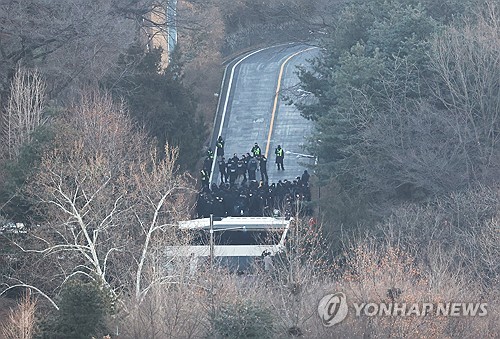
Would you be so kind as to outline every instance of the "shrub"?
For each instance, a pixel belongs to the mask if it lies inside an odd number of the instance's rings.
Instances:
[[[231,304],[227,304],[220,307],[213,321],[214,330],[217,334],[226,338],[272,338],[274,330],[274,323],[272,315],[270,311],[264,307],[248,300],[238,301]]]

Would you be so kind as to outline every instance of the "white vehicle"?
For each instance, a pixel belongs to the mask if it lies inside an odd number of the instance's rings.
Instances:
[[[27,229],[23,223],[16,223],[10,222],[4,225],[0,225],[0,234],[27,234]]]
[[[227,217],[214,219],[211,223],[210,218],[197,219],[179,222],[179,229],[190,233],[191,240],[189,245],[181,246],[167,246],[167,257],[187,257],[191,256],[198,257],[216,258],[239,268],[247,268],[255,256],[260,258],[265,251],[273,256],[282,251],[285,246],[285,242],[291,221],[284,218],[266,217]]]

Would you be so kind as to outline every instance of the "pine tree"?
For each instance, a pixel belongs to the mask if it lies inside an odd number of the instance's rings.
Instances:
[[[94,337],[99,338],[108,333],[106,326],[106,317],[109,313],[110,307],[104,290],[94,282],[87,283],[77,280],[70,280],[64,287],[60,295],[59,309],[53,320],[49,323],[48,330],[44,331],[43,337],[50,338],[57,338],[88,339]]]
[[[146,53],[136,46],[132,46],[126,55],[121,56],[115,79],[109,79],[107,85],[115,94],[124,98],[127,104],[131,115],[138,124],[139,128],[144,128],[152,137],[156,138],[159,150],[163,150],[165,143],[179,147],[179,155],[178,164],[185,169],[193,169],[199,157],[199,153],[206,136],[206,132],[203,120],[196,114],[196,102],[190,89],[183,84],[183,65],[180,61],[181,57],[178,47],[172,56],[168,67],[163,71],[160,66],[161,49],[155,49]]]

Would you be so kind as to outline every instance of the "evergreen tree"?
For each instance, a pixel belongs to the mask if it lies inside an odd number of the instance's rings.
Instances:
[[[127,104],[131,115],[137,122],[140,128],[144,128],[153,137],[157,140],[158,147],[162,152],[165,143],[179,147],[179,165],[185,169],[193,169],[199,157],[199,153],[206,136],[206,132],[203,120],[196,113],[196,103],[191,90],[183,84],[183,66],[180,60],[180,53],[176,52],[172,55],[169,65],[165,70],[161,70],[161,49],[155,49],[145,54],[138,46],[132,46],[125,55],[121,55],[118,69],[115,78],[109,80],[107,85],[116,94],[124,98]]]
[[[312,64],[312,70],[300,69],[302,87],[315,98],[297,104],[303,116],[315,122],[316,129],[308,149],[320,159],[316,172],[323,182],[331,183],[336,196],[325,209],[333,221],[358,223],[361,215],[382,215],[402,201],[419,201],[465,187],[476,179],[490,177],[494,171],[495,125],[497,120],[490,109],[498,96],[490,93],[494,86],[490,79],[498,79],[492,49],[498,36],[494,17],[483,19],[476,16],[451,23],[450,18],[467,14],[456,0],[445,1],[442,5],[453,13],[442,17],[442,8],[430,1],[396,0],[354,1],[340,13],[331,31],[323,37],[321,54]],[[476,6],[475,12],[495,13],[491,10]],[[356,215],[358,219],[338,219],[342,213],[345,217]],[[366,211],[359,213],[359,206],[366,206]]]
[[[389,112],[392,98],[394,94],[403,96],[402,100],[429,94],[422,92],[423,73],[429,74],[428,41],[438,25],[419,4],[412,6],[405,1],[372,1],[347,6],[340,16],[335,28],[323,42],[324,50],[320,58],[315,61],[311,71],[301,69],[301,78],[304,89],[314,95],[317,100],[312,104],[298,105],[304,116],[316,122],[316,133],[312,140],[321,140],[321,143],[313,142],[311,146],[312,150],[321,160],[320,172],[329,177],[343,177],[351,185],[356,185],[356,173],[352,170],[358,167],[357,157],[363,137],[362,133],[380,112]]]
[[[315,172],[324,185],[329,185],[322,210],[331,221],[347,225],[357,225],[364,222],[372,224],[374,220],[388,212],[396,201],[421,199],[452,187],[451,182],[460,185],[458,176],[442,181],[443,176],[428,174],[444,173],[439,169],[447,164],[459,164],[461,155],[448,150],[449,131],[439,112],[442,108],[434,107],[435,95],[430,84],[434,81],[435,73],[431,58],[432,40],[450,18],[441,18],[428,11],[429,2],[422,3],[411,0],[371,0],[350,2],[339,14],[331,29],[321,40],[321,54],[312,63],[312,68],[299,70],[302,88],[315,98],[296,103],[303,116],[315,122],[315,130],[308,146],[309,152],[318,156],[319,162]],[[444,159],[440,163],[431,159]]]
[[[53,318],[45,326],[42,337],[54,339],[64,338],[81,339],[99,338],[108,333],[106,326],[106,317],[110,309],[110,304],[104,290],[94,282],[87,283],[74,279],[66,283],[60,294],[59,309]]]
[[[31,198],[27,196],[23,193],[24,186],[28,178],[37,170],[41,160],[43,152],[50,148],[55,134],[53,128],[49,126],[39,126],[32,134],[32,140],[28,143],[22,146],[20,153],[18,158],[5,162],[0,169],[4,177],[4,181],[0,185],[0,199],[1,213],[8,218],[17,222],[24,222],[33,217],[36,218],[31,208],[32,204]]]

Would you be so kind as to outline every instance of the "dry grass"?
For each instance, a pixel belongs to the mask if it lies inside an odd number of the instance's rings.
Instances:
[[[15,300],[8,298],[0,297],[0,326],[6,324],[11,309],[15,307],[17,304]]]
[[[211,315],[229,305],[257,305],[262,311],[269,310],[274,325],[272,336],[278,338],[290,338],[292,331],[300,332],[303,338],[346,338],[359,337],[382,338],[392,337],[401,338],[494,338],[500,330],[498,313],[495,307],[498,303],[498,288],[492,286],[487,290],[473,284],[470,279],[453,271],[441,270],[436,271],[420,263],[411,255],[395,246],[385,245],[379,240],[366,240],[351,247],[337,264],[324,265],[315,260],[314,252],[296,252],[292,244],[284,259],[274,258],[276,272],[265,272],[257,267],[253,275],[236,276],[219,269],[212,273],[208,268],[199,270],[196,275],[188,277],[184,272],[189,269],[187,264],[177,269],[178,281],[151,292],[146,302],[139,305],[123,319],[124,338],[132,338],[139,333],[155,332],[167,336],[179,338],[195,338],[206,337],[212,329]],[[352,303],[431,303],[435,304],[440,302],[488,303],[488,316],[482,317],[411,316],[363,316],[357,317]],[[342,323],[328,328],[323,326],[317,313],[318,302],[324,295],[335,292],[346,293],[350,313]],[[318,237],[303,248],[310,248],[323,242]],[[300,253],[300,260],[295,260],[294,253]],[[308,239],[304,233],[302,237],[304,243]]]
[[[1,338],[10,339],[29,339],[33,338],[36,330],[36,320],[35,316],[36,312],[37,301],[28,294],[26,294],[20,299],[18,304],[10,307],[5,317],[1,317],[0,319],[4,318],[5,320],[3,324],[0,324],[0,332]]]

